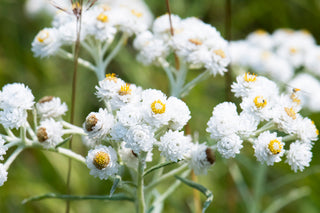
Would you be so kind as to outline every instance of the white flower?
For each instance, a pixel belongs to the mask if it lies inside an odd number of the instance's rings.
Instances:
[[[9,149],[5,146],[4,147],[5,140],[0,136],[0,160],[4,160],[3,156],[7,153],[5,152]]]
[[[130,126],[134,126],[142,123],[142,111],[140,105],[136,104],[127,104],[119,109],[117,112],[117,116],[116,116],[119,122],[123,125],[128,127]]]
[[[187,105],[181,100],[175,97],[169,97],[167,101],[167,111],[169,115],[170,118],[169,123],[169,128],[173,130],[181,130],[187,123],[191,117],[190,115],[190,111]]]
[[[239,132],[240,135],[246,136],[246,137],[251,135],[257,129],[259,122],[259,121],[253,114],[245,112],[241,112],[239,118],[240,122],[239,127],[240,127],[238,132]]]
[[[142,151],[147,152],[152,150],[153,145],[155,141],[154,137],[154,133],[150,126],[144,125],[137,125],[135,126],[131,126],[128,130],[124,138],[124,140],[126,143],[126,147],[132,149],[134,153],[139,154],[141,150]]]
[[[17,129],[26,124],[27,120],[27,111],[19,108],[13,108],[11,109],[7,109],[3,111],[0,111],[0,123],[6,128],[11,128],[9,129],[15,128]]]
[[[292,170],[295,172],[299,171],[297,170],[303,171],[304,169],[304,167],[309,167],[309,165],[311,161],[312,156],[311,147],[308,145],[299,141],[293,142],[295,143],[290,144],[290,148],[286,153],[287,158],[286,162],[290,165]]]
[[[231,135],[235,133],[239,130],[239,116],[237,112],[236,105],[233,103],[229,102],[225,102],[216,106],[213,110],[212,115],[210,119],[207,124],[208,126],[206,130],[211,135],[209,136],[213,139],[219,139],[223,137]]]
[[[153,89],[148,89],[143,91],[141,95],[143,112],[143,118],[145,122],[154,127],[159,128],[160,126],[167,125],[170,118],[167,109],[167,100],[166,95],[161,92],[161,91]]]
[[[215,161],[215,157],[213,151],[208,147],[204,144],[200,144],[196,143],[198,144],[193,144],[191,150],[191,154],[190,152],[191,157],[189,163],[189,167],[194,170],[195,174],[198,175],[203,174],[207,174],[207,171],[211,165],[213,165]]]
[[[110,137],[111,135],[110,139],[114,141],[120,142],[123,141],[127,133],[128,129],[128,127],[126,127],[122,124],[120,122],[116,122],[113,126],[110,131]]]
[[[170,24],[168,14],[165,14],[155,19],[154,23],[153,24],[152,30],[156,36],[157,35],[162,36],[165,41],[169,40],[170,36]],[[173,28],[175,33],[179,32],[181,27],[181,19],[179,16],[172,14],[171,15],[171,19]]]
[[[5,85],[2,89],[2,92],[0,92],[0,108],[5,109],[19,108],[24,110],[31,109],[34,103],[34,97],[31,91],[28,87],[21,83],[11,83],[13,84],[9,84]]]
[[[217,151],[225,158],[234,158],[236,154],[238,154],[240,153],[240,149],[243,147],[242,144],[243,141],[241,140],[239,136],[235,134],[230,134],[232,135],[229,135],[220,139],[217,143]]]
[[[164,134],[164,135],[160,137],[160,141],[158,144],[159,150],[161,151],[161,155],[165,157],[167,160],[176,162],[179,160],[183,160],[190,152],[192,144],[191,141],[191,137],[189,136],[184,136],[184,132],[175,131],[169,130],[169,131]]]
[[[109,134],[114,124],[114,118],[112,114],[107,111],[107,109],[103,109],[101,108],[100,107],[99,112],[92,112],[86,117],[86,121],[83,125],[83,127],[89,138],[99,141],[105,139]]]
[[[1,187],[4,183],[5,182],[7,181],[7,177],[8,173],[6,170],[6,169],[3,164],[0,164],[0,185]]]
[[[273,44],[272,37],[271,38],[270,34],[263,30],[256,30],[255,32],[251,33],[247,36],[247,41],[253,45],[257,46],[264,49],[271,49]]]
[[[125,165],[136,170],[137,170],[139,161],[138,155],[132,151],[133,150],[125,147],[125,142],[123,142],[119,150],[119,155],[121,159]],[[146,158],[146,162],[151,162],[152,160],[152,152],[148,152]]]
[[[63,127],[61,123],[60,122],[56,122],[54,119],[50,118],[40,122],[40,126],[37,129],[37,133],[38,141],[43,144],[45,148],[50,148],[54,147],[59,144],[63,140],[62,135],[63,137]]]
[[[282,157],[284,153],[284,144],[282,141],[281,137],[277,137],[277,133],[271,133],[268,131],[261,133],[258,138],[254,141],[253,146],[257,160],[268,165],[272,165],[276,162],[280,162]]]
[[[100,100],[108,101],[118,94],[118,93],[121,89],[121,86],[126,84],[125,83],[122,79],[116,77],[115,74],[107,74],[105,79],[100,81],[99,82],[99,86],[97,86],[95,87],[97,91],[96,94],[99,99],[100,97]]]
[[[313,121],[308,118],[302,118],[298,121],[297,125],[293,126],[297,129],[294,130],[294,132],[301,141],[306,143],[310,145],[311,141],[316,141],[318,138],[319,131],[317,129]]]
[[[90,175],[92,175],[95,177],[99,177],[102,181],[103,179],[107,180],[109,176],[113,176],[113,175],[117,174],[119,165],[118,166],[117,159],[117,154],[115,150],[110,146],[108,147],[102,145],[98,145],[95,149],[91,149],[88,153],[86,160],[87,167],[90,169]]]
[[[116,110],[119,109],[127,104],[132,103],[136,103],[140,101],[140,95],[142,91],[142,88],[138,87],[137,86],[133,84],[123,83],[120,87],[118,91],[110,98],[110,103],[112,110]]]
[[[44,119],[52,117],[50,118],[58,118],[65,114],[66,110],[67,112],[67,107],[66,103],[61,103],[60,97],[46,96],[42,98],[41,98],[37,104],[36,105],[37,112],[43,120]]]
[[[45,28],[39,32],[34,39],[32,43],[32,50],[35,56],[36,57],[40,56],[41,58],[53,55],[59,50],[62,44],[60,35],[58,30],[54,28]]]
[[[169,53],[169,47],[167,43],[168,42],[163,41],[163,40],[156,37],[149,31],[146,31],[138,35],[134,41],[134,46],[139,52],[136,59],[146,65],[148,65],[152,63],[157,64],[159,59],[164,58],[166,58]]]

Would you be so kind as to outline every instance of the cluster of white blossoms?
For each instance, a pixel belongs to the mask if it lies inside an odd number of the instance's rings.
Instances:
[[[98,112],[90,112],[82,126],[87,134],[86,139],[86,143],[92,147],[87,157],[87,165],[91,170],[90,174],[105,180],[116,173],[120,164],[126,165],[130,168],[138,169],[139,157],[146,154],[146,161],[152,161],[152,152],[156,148],[160,151],[160,155],[164,156],[167,161],[172,162],[176,162],[180,161],[188,163],[190,167],[196,170],[197,174],[205,173],[209,167],[214,161],[213,152],[204,144],[194,144],[191,137],[186,135],[182,129],[191,117],[190,112],[186,104],[178,98],[172,97],[168,97],[159,90],[151,89],[144,90],[136,85],[127,83],[113,74],[107,74],[105,79],[99,82],[96,94],[106,105],[105,109],[100,108]],[[115,155],[118,151],[119,155]]]
[[[152,27],[152,31],[145,31],[137,35],[136,39],[134,41],[134,46],[139,52],[137,59],[145,64],[152,64],[159,65],[164,63],[169,55],[173,53],[177,54],[182,62],[186,63],[191,68],[203,68],[207,70],[210,70],[213,75],[222,74],[227,71],[226,67],[230,60],[227,41],[223,39],[219,32],[212,26],[203,22],[199,19],[194,17],[183,19],[176,15],[171,15],[172,25],[172,32],[171,29],[169,19],[169,15],[165,14],[155,19]]]
[[[280,29],[270,34],[263,30],[258,30],[248,35],[246,39],[237,41],[230,42],[230,46],[229,49],[231,57],[231,63],[235,71],[245,72],[249,71],[264,75],[281,84],[289,85],[292,88],[299,88],[305,92],[301,94],[301,100],[303,107],[311,111],[320,111],[320,94],[317,92],[320,88],[320,83],[318,79],[320,78],[320,48],[313,37],[309,32],[304,30],[296,31],[289,29]]]
[[[63,142],[63,136],[67,134],[84,134],[83,130],[64,121],[63,122],[62,116],[67,112],[67,105],[61,102],[60,98],[49,96],[45,96],[36,103],[34,101],[34,97],[30,89],[22,83],[12,83],[4,86],[0,92],[0,123],[3,127],[6,133],[6,134],[0,133],[0,161],[4,160],[4,164],[0,163],[0,187],[7,179],[7,171],[14,158],[24,149],[30,147],[36,147],[46,149],[55,149],[59,144]],[[15,146],[17,146],[16,150],[10,156],[6,156],[8,149]],[[21,131],[15,131],[21,134],[18,137],[11,129],[18,129]],[[29,122],[33,119],[32,126]],[[29,118],[28,115],[32,115]]]
[[[85,7],[76,9],[81,10],[82,20],[80,37],[82,44],[89,52],[94,50],[92,46],[97,48],[95,42],[107,43],[107,45],[112,43],[119,31],[129,36],[145,31],[148,27],[152,19],[152,16],[145,4],[141,1],[126,1],[99,1],[87,10]],[[37,34],[32,43],[32,50],[36,57],[45,57],[57,54],[62,50],[63,46],[71,46],[75,43],[77,36],[76,27],[77,17],[72,12],[72,8],[68,8],[66,4],[71,2],[67,1],[61,6],[59,1],[52,0],[52,4],[66,11],[66,12],[59,11],[54,17],[51,28],[44,28]],[[70,4],[69,7],[73,7]]]
[[[286,161],[295,172],[309,166],[312,156],[311,150],[314,142],[318,139],[318,131],[313,121],[300,115],[301,103],[298,89],[286,94],[280,94],[278,87],[274,82],[264,77],[248,73],[237,76],[237,80],[232,85],[232,92],[242,100],[240,104],[241,111],[238,115],[236,104],[229,102],[225,102],[218,105],[213,109],[212,116],[208,122],[207,132],[209,132],[211,138],[217,141],[216,148],[221,155],[226,158],[233,158],[240,153],[244,141],[251,143],[253,147],[255,156],[257,160],[268,165],[272,165],[277,162],[280,162],[282,157],[286,156]]]

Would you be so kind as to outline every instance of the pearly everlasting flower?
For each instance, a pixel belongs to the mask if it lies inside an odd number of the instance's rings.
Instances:
[[[34,97],[31,91],[28,87],[21,83],[11,83],[13,84],[8,84],[3,87],[1,92],[0,93],[0,108],[5,109],[3,110],[8,109],[17,108],[27,110],[27,109],[31,109],[34,103]]]
[[[5,128],[9,128],[11,129],[15,128],[17,129],[23,126],[27,123],[27,111],[19,108],[12,108],[10,109],[5,109],[4,111],[0,111],[0,124],[2,124]]]
[[[147,152],[152,150],[153,145],[155,142],[153,129],[149,126],[142,124],[144,125],[141,125],[131,126],[128,130],[124,138],[124,140],[126,143],[125,147],[132,149],[134,153],[139,154],[141,150],[142,151]]]
[[[116,122],[112,127],[110,131],[110,139],[114,141],[120,142],[123,141],[127,133],[128,129],[129,128],[125,126],[119,122]]]
[[[37,57],[41,57],[41,58],[53,55],[55,55],[60,48],[62,44],[61,39],[59,32],[56,28],[45,28],[39,32],[34,39],[32,43],[32,50],[36,58]]]
[[[209,136],[213,139],[218,139],[231,135],[235,133],[239,130],[239,116],[237,112],[236,105],[233,103],[229,102],[225,102],[216,106],[213,110],[212,115],[210,119],[207,124],[208,126],[206,130],[211,135]]]
[[[207,171],[211,165],[213,165],[215,161],[215,157],[212,149],[211,149],[204,144],[200,144],[196,143],[198,144],[193,144],[191,150],[190,154],[189,167],[194,171],[196,175],[205,174],[207,174]]]
[[[161,92],[161,91],[153,89],[147,89],[142,92],[141,96],[143,112],[143,118],[146,123],[157,128],[164,125],[167,125],[170,119],[167,108],[167,100],[166,95]]]
[[[158,144],[159,150],[161,151],[161,155],[165,157],[167,160],[177,162],[177,161],[185,159],[185,156],[190,152],[192,144],[191,141],[191,137],[189,136],[184,136],[184,133],[182,132],[169,130],[169,131],[164,134],[164,135],[160,137],[160,141]]]
[[[167,43],[161,39],[155,36],[149,31],[145,31],[138,35],[134,41],[134,46],[139,52],[136,59],[146,65],[153,63],[157,64],[160,59],[163,59],[167,57],[169,53],[169,47]]]
[[[86,160],[87,167],[90,169],[90,175],[93,175],[94,177],[98,177],[102,180],[107,180],[109,176],[114,176],[118,171],[119,166],[117,162],[117,154],[115,150],[110,146],[107,147],[102,145],[98,145],[100,146],[95,147],[95,149],[91,149],[88,153]]]
[[[271,49],[273,45],[273,43],[272,38],[269,33],[261,29],[259,30],[257,30],[252,33],[250,33],[247,37],[248,44],[249,43],[253,45],[258,46],[264,49]]]
[[[175,97],[169,97],[167,101],[167,111],[169,115],[170,118],[169,123],[169,128],[173,130],[181,130],[187,123],[191,117],[190,115],[190,111],[187,105],[181,100]]]
[[[40,116],[42,119],[53,118],[58,118],[65,114],[66,110],[67,112],[67,107],[66,103],[61,103],[61,102],[60,98],[51,96],[46,96],[42,98],[41,98],[36,105],[37,112]]]
[[[243,112],[240,113],[239,120],[239,128],[238,132],[241,136],[245,136],[245,137],[249,136],[255,131],[256,131],[259,124],[259,120],[257,120],[255,116],[253,114],[249,113],[243,111]]]
[[[152,31],[156,34],[163,37],[164,42],[165,41],[169,40],[170,36],[170,31],[171,27],[170,26],[168,14],[166,14],[159,17],[155,20],[153,24]],[[177,33],[182,30],[179,28],[181,25],[181,18],[178,16],[174,14],[171,14],[171,19],[174,32]]]
[[[3,156],[7,153],[5,152],[9,149],[5,146],[4,147],[5,140],[0,136],[0,160],[4,160]]]
[[[312,142],[310,141],[316,141],[318,138],[319,132],[314,123],[311,119],[307,118],[302,118],[298,121],[297,125],[294,125],[295,129],[294,128],[294,132],[301,141],[306,143],[308,144]]]
[[[280,162],[282,157],[284,153],[284,144],[282,141],[281,137],[277,137],[277,133],[271,133],[268,131],[261,133],[258,138],[254,141],[253,146],[257,160],[268,165],[272,165],[276,162]]]
[[[59,144],[59,143],[63,141],[63,137],[62,139],[63,133],[63,127],[61,123],[60,122],[56,122],[54,119],[50,118],[40,122],[40,126],[37,129],[37,137],[39,142],[42,143],[45,148],[52,148]]]
[[[109,99],[112,110],[116,110],[119,109],[127,104],[132,103],[136,103],[140,101],[140,94],[141,96],[142,89],[133,84],[123,83],[120,87],[118,91]]]
[[[111,74],[107,74],[105,79],[100,81],[99,82],[99,86],[96,86],[96,90],[97,90],[96,94],[99,99],[101,100],[108,101],[118,94],[118,93],[121,89],[121,86],[126,84],[125,83],[122,79],[115,77],[117,76],[113,73]]]
[[[97,140],[99,141],[105,139],[110,133],[112,126],[113,128],[114,122],[114,116],[105,109],[100,108],[98,112],[92,112],[86,117],[86,121],[83,125],[83,127],[89,138],[93,140]]]
[[[6,169],[3,164],[0,164],[0,185],[1,187],[4,183],[5,182],[7,181],[7,177],[8,173],[6,170]]]
[[[295,172],[299,171],[297,170],[303,171],[305,167],[309,167],[311,160],[312,156],[311,147],[307,144],[303,143],[299,141],[293,142],[295,143],[290,144],[290,148],[286,153],[287,158],[286,162],[290,165],[292,170]]]
[[[142,123],[143,115],[143,113],[140,107],[140,105],[136,104],[127,104],[119,109],[117,112],[117,116],[116,116],[119,122],[123,125],[128,127],[138,125]]]
[[[240,153],[240,149],[244,146],[242,146],[242,142],[243,142],[238,135],[234,134],[232,134],[221,138],[217,143],[217,151],[225,158],[234,158],[236,154],[238,154]]]

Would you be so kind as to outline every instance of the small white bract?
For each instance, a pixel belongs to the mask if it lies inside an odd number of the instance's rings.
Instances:
[[[67,106],[66,103],[61,103],[60,97],[46,96],[42,98],[41,98],[37,104],[36,105],[37,113],[40,115],[41,119],[54,118],[59,118],[63,115],[64,115],[67,110]]]
[[[190,155],[191,147],[192,145],[190,136],[184,136],[184,132],[175,131],[169,130],[169,131],[164,134],[164,135],[160,137],[160,141],[158,144],[159,150],[161,151],[161,155],[165,157],[168,161],[172,161],[176,162],[179,160],[183,160],[188,155]]]
[[[309,167],[312,157],[311,147],[309,145],[299,141],[293,142],[295,143],[290,144],[290,148],[286,153],[287,158],[286,162],[290,165],[292,170],[295,172],[299,171],[297,170],[303,171],[305,167]]]
[[[113,176],[118,173],[118,168],[119,166],[117,162],[117,154],[115,150],[110,146],[106,147],[108,146],[98,145],[100,146],[95,147],[95,149],[91,149],[88,153],[86,160],[87,167],[90,169],[90,175],[93,175],[94,177],[98,177],[102,180],[106,180],[111,176]]]
[[[151,151],[155,142],[153,129],[149,126],[144,124],[142,125],[130,126],[124,138],[124,140],[126,143],[125,147],[132,149],[134,153],[139,154],[140,154],[140,150],[146,152]]]
[[[4,183],[5,182],[7,181],[7,177],[8,173],[5,168],[3,164],[0,164],[0,185],[1,187]]]
[[[173,97],[169,97],[167,101],[167,112],[169,116],[169,128],[173,130],[181,130],[187,123],[190,119],[191,118],[189,109],[185,102],[177,98],[172,96]]]
[[[23,109],[17,108],[12,108],[10,109],[5,109],[4,111],[0,111],[0,123],[6,128],[11,128],[9,129],[15,128],[17,129],[23,126],[27,123],[27,111]]]
[[[4,109],[5,110],[7,109],[18,108],[26,110],[31,109],[34,103],[34,97],[31,91],[28,87],[21,83],[11,83],[13,84],[8,84],[3,87],[1,92],[0,93],[0,108]]]

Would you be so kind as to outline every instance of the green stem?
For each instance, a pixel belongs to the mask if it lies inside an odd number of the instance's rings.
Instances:
[[[257,136],[261,133],[265,131],[272,130],[276,127],[276,124],[272,121],[270,121],[267,123],[259,129],[254,132],[252,136]]]
[[[180,66],[179,70],[176,74],[176,82],[173,86],[171,91],[171,95],[178,98],[180,97],[182,90],[183,92],[183,87],[185,83],[186,76],[188,72],[188,69],[186,64],[185,61],[180,58],[178,58],[179,63],[180,61]]]
[[[78,63],[84,67],[87,68],[92,71],[96,71],[94,70],[96,69],[94,65],[87,61],[81,58],[78,58]],[[70,53],[62,49],[59,50],[57,55],[61,57],[69,60],[73,60],[74,58],[73,54]]]
[[[182,171],[187,168],[188,165],[187,164],[183,164],[183,165],[161,176],[160,178],[156,179],[153,181],[147,186],[145,188],[146,191],[150,191],[151,190],[159,184],[167,180],[173,176],[174,175]]]
[[[25,146],[19,146],[10,156],[6,161],[4,164],[4,167],[7,171],[14,160],[15,160],[20,153],[24,150]]]
[[[204,80],[210,76],[210,72],[211,71],[207,70],[205,71],[200,74],[195,78],[186,84],[181,90],[182,91],[180,96],[182,97],[186,96],[195,85],[200,82]]]
[[[141,152],[139,158],[138,170],[137,187],[137,198],[136,202],[137,210],[138,213],[145,213],[145,207],[144,188],[144,170],[146,162],[145,161],[147,154],[147,152]]]
[[[295,135],[288,135],[282,138],[283,143],[284,142],[287,142],[296,140],[297,138],[297,136]]]

